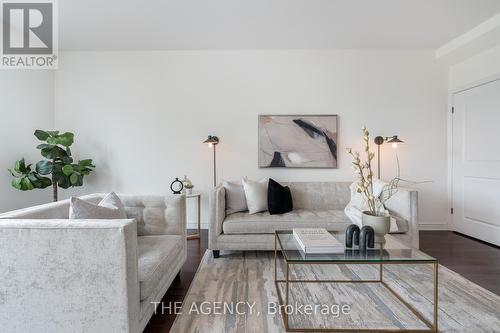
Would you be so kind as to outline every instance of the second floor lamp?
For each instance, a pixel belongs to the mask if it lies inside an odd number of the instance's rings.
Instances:
[[[202,143],[208,144],[209,149],[210,148],[213,148],[213,178],[214,186],[215,188],[217,184],[216,181],[216,146],[219,142],[219,138],[216,136],[209,135],[208,138]]]

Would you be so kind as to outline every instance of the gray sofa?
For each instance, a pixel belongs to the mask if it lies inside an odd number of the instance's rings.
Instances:
[[[69,200],[29,208],[0,215],[0,320],[3,332],[142,332],[155,310],[153,302],[159,303],[186,260],[186,233],[185,196],[153,196],[119,195],[126,208],[128,220],[68,220]],[[97,203],[103,198],[102,193],[81,197],[90,202]]]
[[[221,184],[211,192],[210,201],[209,248],[213,251],[214,257],[219,257],[219,250],[272,250],[274,246],[274,231],[279,230],[287,230],[299,227],[318,227],[337,232],[341,238],[347,226],[352,223],[345,214],[344,209],[350,200],[349,182],[295,182],[282,184],[289,186],[291,190],[294,208],[292,212],[280,215],[270,215],[268,211],[250,215],[247,211],[226,215],[225,190]],[[393,215],[406,220],[409,226],[409,231],[404,234],[393,235],[402,243],[415,248],[419,247],[417,212],[417,192],[409,189],[400,188],[394,196],[386,202],[386,207]]]

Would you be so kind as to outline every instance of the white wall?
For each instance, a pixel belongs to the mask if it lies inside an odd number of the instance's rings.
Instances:
[[[12,179],[7,169],[13,167],[16,160],[25,157],[28,163],[35,163],[41,159],[39,151],[35,148],[39,141],[33,135],[35,129],[53,129],[53,104],[54,98],[53,83],[54,77],[52,71],[41,71],[1,70],[0,75],[0,139],[2,143],[0,159],[0,212],[3,212],[32,205],[51,201],[51,194],[50,189],[22,192],[12,188],[10,184]]]
[[[498,46],[491,48],[450,67],[449,76],[449,86],[450,90],[460,89],[472,84],[482,81],[491,77],[500,75],[500,44]]]
[[[60,67],[55,76],[55,127],[76,132],[75,155],[94,158],[97,166],[95,176],[89,177],[82,192],[111,191],[142,193],[166,193],[172,179],[187,174],[204,197],[202,219],[206,221],[207,192],[212,185],[211,152],[202,142],[208,134],[217,134],[221,140],[218,149],[219,178],[229,179],[271,177],[283,181],[352,180],[350,160],[344,150],[345,146],[359,147],[361,143],[361,125],[366,124],[374,135],[399,135],[407,143],[399,150],[403,177],[413,180],[433,180],[430,184],[420,185],[420,223],[427,225],[445,225],[447,220],[446,163],[447,70],[435,63],[433,51],[345,51],[200,51],[66,52],[61,54]],[[339,170],[257,169],[257,114],[339,114]],[[383,146],[383,178],[395,176],[395,162],[392,148]]]

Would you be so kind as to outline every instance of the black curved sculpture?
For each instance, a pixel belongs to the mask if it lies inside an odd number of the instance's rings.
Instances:
[[[353,248],[353,245],[358,245],[359,243],[360,231],[359,227],[355,224],[351,224],[346,230],[345,243],[346,248]]]
[[[365,250],[368,248],[374,248],[374,236],[375,238],[374,230],[372,227],[368,226],[363,226],[360,232],[359,247],[360,250]]]

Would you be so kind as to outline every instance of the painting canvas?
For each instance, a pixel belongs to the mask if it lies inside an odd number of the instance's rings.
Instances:
[[[259,167],[266,168],[278,167],[289,168],[337,168],[337,115],[261,115],[259,118]]]

